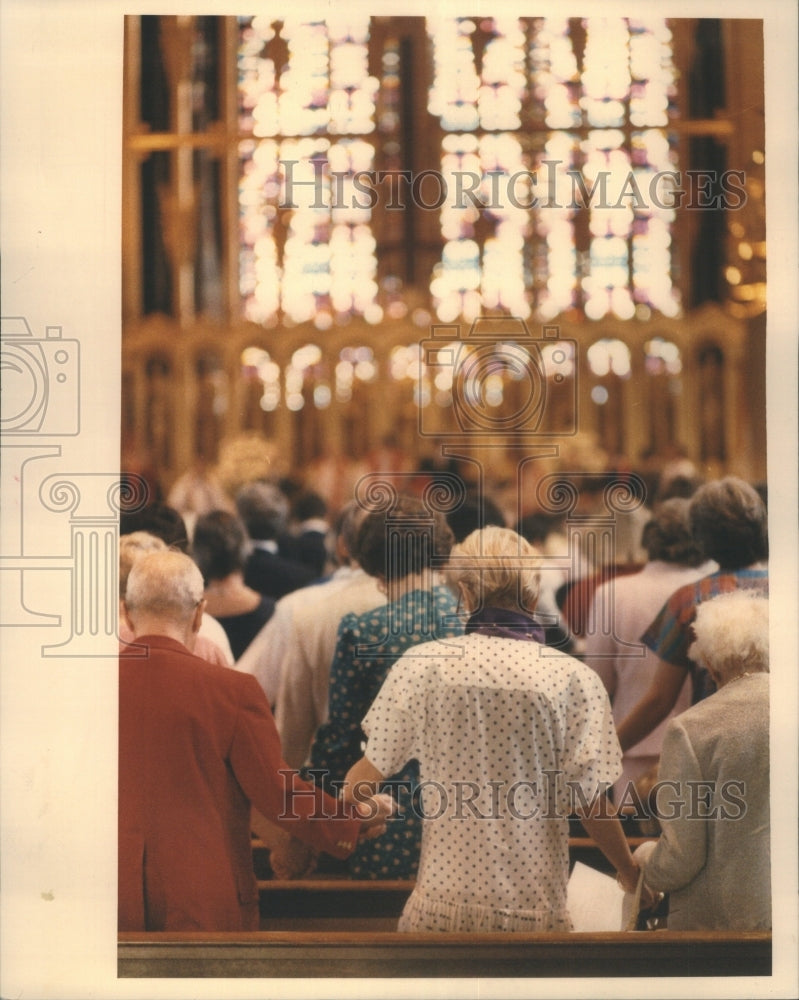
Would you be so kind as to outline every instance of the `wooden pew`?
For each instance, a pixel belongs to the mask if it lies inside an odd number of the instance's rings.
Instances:
[[[316,878],[295,880],[259,880],[260,914],[260,930],[265,931],[395,931],[399,915],[415,884],[409,880],[354,880],[338,876]]]
[[[259,857],[260,845],[256,849],[256,869],[260,877],[258,882],[260,898],[260,929],[264,931],[345,931],[392,931],[396,929],[396,922],[414,885],[413,880],[354,880],[347,877],[345,868],[340,869],[338,874],[321,872],[309,878],[293,880],[280,880],[272,878],[268,868],[268,855]],[[611,867],[591,838],[572,837],[570,841],[570,859],[572,863],[579,861],[601,871],[612,871]],[[648,838],[629,838],[631,850]]]
[[[575,934],[427,934],[259,931],[248,934],[216,933],[121,933],[118,946],[118,977],[310,978],[323,977],[392,978],[442,977],[447,978],[500,977],[531,978],[626,977],[723,977],[766,976],[771,975],[771,937],[769,933],[685,932],[664,931]]]
[[[771,935],[767,933],[685,932],[655,931],[579,934],[397,934],[396,921],[415,882],[402,880],[353,880],[334,867],[312,878],[287,881],[260,877],[261,929],[250,934],[164,933],[125,933],[119,935],[118,970],[119,977],[201,977],[312,978],[316,977],[401,978],[542,977],[765,976],[771,973]],[[571,837],[569,858],[603,869],[608,865],[590,837]],[[270,877],[267,848],[254,842],[255,870]],[[633,849],[646,838],[628,838]]]

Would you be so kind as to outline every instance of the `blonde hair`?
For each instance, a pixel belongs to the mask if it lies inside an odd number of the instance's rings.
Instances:
[[[768,598],[755,591],[736,590],[699,603],[693,625],[695,640],[687,652],[691,659],[708,667],[723,684],[742,672],[767,672],[769,668],[769,631]]]
[[[125,597],[128,578],[135,562],[143,555],[149,552],[167,550],[168,546],[162,539],[146,531],[137,531],[119,537],[119,595],[121,599]]]
[[[520,535],[508,528],[492,525],[474,531],[452,549],[445,575],[448,586],[456,593],[462,588],[472,609],[490,606],[514,610],[530,611],[535,607],[540,591],[540,552]]]

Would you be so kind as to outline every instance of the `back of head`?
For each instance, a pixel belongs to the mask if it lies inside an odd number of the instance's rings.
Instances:
[[[351,499],[338,512],[334,520],[332,530],[334,551],[334,556],[337,562],[344,563],[355,561],[355,552],[359,527],[366,513],[356,499]]]
[[[655,495],[655,502],[661,502],[674,498],[691,499],[704,481],[700,476],[690,476],[682,474],[678,474],[660,483]]]
[[[443,514],[429,509],[422,501],[407,495],[400,495],[389,511],[382,510],[366,513],[358,529],[354,557],[369,575],[388,580],[398,580],[442,565],[448,557],[454,540],[453,534]]]
[[[124,535],[144,531],[161,539],[167,546],[187,552],[189,547],[189,537],[185,522],[182,516],[176,509],[165,503],[157,502],[135,512],[123,513],[120,518],[120,533]]]
[[[506,520],[501,508],[490,496],[483,496],[470,492],[457,507],[447,514],[447,521],[453,533],[456,542],[461,542],[470,534],[481,527],[492,525],[505,526]]]
[[[277,485],[259,480],[247,484],[240,489],[236,496],[235,502],[238,513],[250,538],[257,540],[275,540],[286,528],[290,510],[289,500]]]
[[[299,523],[314,519],[325,519],[328,515],[328,506],[324,498],[318,492],[306,489],[299,492],[293,499],[291,506],[292,519]]]
[[[704,557],[692,531],[689,510],[690,505],[688,499],[674,498],[657,504],[650,520],[643,528],[641,546],[646,550],[649,560],[657,560],[687,566],[698,566],[704,561]]]
[[[516,526],[516,531],[534,546],[544,546],[549,536],[563,530],[562,518],[561,516],[539,511],[540,512],[529,513],[520,518]]]
[[[183,553],[172,550],[148,552],[135,561],[128,578],[125,601],[130,617],[136,619],[160,619],[184,625],[190,623],[197,607],[202,600],[204,591],[202,575],[193,560]]]
[[[145,554],[155,551],[165,551],[167,547],[166,543],[160,538],[147,532],[138,531],[119,537],[119,595],[121,599],[125,597],[127,582],[131,570],[135,562]]]
[[[222,580],[234,573],[243,571],[249,543],[242,521],[235,515],[225,510],[216,510],[202,516],[197,520],[194,531],[192,545],[192,555],[199,568],[206,583],[215,580]]]
[[[756,592],[740,589],[699,603],[693,625],[695,640],[689,650],[689,656],[696,662],[706,665],[722,684],[745,672],[766,672],[769,668],[769,624],[768,599]]]
[[[732,476],[709,482],[700,487],[690,502],[690,516],[693,533],[706,558],[714,559],[720,567],[730,569],[743,568],[767,558],[768,553],[766,508],[756,490],[742,479]]]
[[[518,533],[508,528],[492,525],[471,533],[462,543],[454,546],[451,553],[451,563],[446,572],[447,583],[453,591],[463,588],[472,607],[490,606],[516,611],[532,611],[540,593],[540,552]]]

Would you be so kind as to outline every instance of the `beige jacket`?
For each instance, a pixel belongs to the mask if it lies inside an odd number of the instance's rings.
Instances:
[[[669,723],[661,756],[657,805],[662,817],[662,836],[648,857],[640,856],[647,884],[653,889],[670,893],[668,928],[675,930],[701,929],[758,930],[771,928],[769,773],[769,674],[759,673],[741,677],[731,682]]]

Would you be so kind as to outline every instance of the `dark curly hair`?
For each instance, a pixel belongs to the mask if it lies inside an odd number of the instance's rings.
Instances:
[[[506,526],[506,519],[497,502],[487,495],[482,496],[474,491],[470,491],[458,505],[446,514],[447,521],[454,534],[455,541],[459,543],[475,530],[488,525]]]
[[[400,495],[390,510],[368,512],[360,525],[356,538],[355,555],[360,565],[369,575],[388,580],[397,580],[430,568],[443,568],[454,543],[454,536],[443,513],[430,511],[424,503],[412,496]]]

